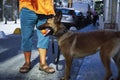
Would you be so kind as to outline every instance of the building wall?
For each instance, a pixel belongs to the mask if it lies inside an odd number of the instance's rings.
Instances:
[[[116,18],[117,16],[116,20],[117,18],[116,22],[118,23],[118,29],[120,32],[120,0],[118,0],[117,5],[117,15]]]
[[[117,12],[118,6],[117,8],[118,2],[118,0],[104,0],[104,17],[103,15],[104,19],[103,17],[104,21],[103,19],[104,23],[104,29],[114,29],[118,30],[118,26],[117,19],[118,15],[117,17]]]

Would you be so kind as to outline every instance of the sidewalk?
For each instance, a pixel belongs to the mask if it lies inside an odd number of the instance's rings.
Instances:
[[[12,34],[15,28],[20,27],[19,24],[20,26],[19,21],[17,24],[11,23],[13,22],[7,24],[7,25],[1,22],[0,21],[0,25],[3,25],[1,26],[0,27],[0,31],[4,31],[6,35],[6,38],[0,39],[0,80],[60,80],[60,79],[64,74],[64,67],[65,61],[63,56],[61,54],[60,59],[58,64],[55,64],[53,63],[55,58],[57,55],[57,42],[55,39],[55,52],[54,56],[52,53],[51,42],[50,40],[50,45],[48,50],[47,59],[48,64],[56,69],[56,72],[53,74],[48,74],[42,71],[40,71],[38,70],[39,66],[39,59],[38,52],[36,46],[36,42],[37,40],[35,35],[33,39],[34,44],[34,48],[32,52],[33,53],[31,57],[32,63],[32,68],[30,72],[23,74],[19,73],[19,68],[23,65],[24,61],[24,57],[22,52],[20,48],[21,43],[20,42],[21,36],[19,35]],[[96,54],[86,57],[83,59],[74,59],[71,71],[71,80],[103,80],[103,78],[105,74],[104,68],[99,57],[99,52],[96,53]],[[117,75],[117,70],[115,65],[112,61],[111,63],[111,67],[113,72],[113,77],[116,77]],[[84,28],[79,31],[89,31],[97,29],[94,26],[90,25]],[[57,69],[58,67],[58,71]]]
[[[6,25],[4,21],[0,22],[0,31],[4,31],[5,35],[8,35],[13,33],[16,28],[20,28],[20,21],[18,18],[17,21],[16,25],[14,21],[8,21]]]
[[[39,70],[39,58],[38,54],[39,54],[36,47],[37,40],[36,38],[36,34],[33,39],[34,44],[34,48],[32,52],[33,53],[31,57],[32,63],[32,68],[30,72],[25,74],[23,74],[19,73],[19,68],[23,65],[24,61],[24,57],[22,52],[20,48],[21,42],[20,43],[21,37],[20,35],[13,34],[13,33],[15,29],[20,27],[19,24],[20,26],[19,21],[17,24],[13,24],[15,23],[11,21],[9,22],[7,23],[9,24],[4,24],[4,22],[0,22],[1,26],[0,27],[0,31],[3,31],[5,34],[5,38],[0,39],[0,80],[60,80],[58,79],[62,76],[63,72],[64,71],[58,71],[56,70],[55,74],[48,74],[44,72]],[[53,59],[54,57],[51,50],[51,46],[48,47],[50,47],[48,51],[49,53],[49,55],[47,55],[47,60],[48,64],[52,62],[52,64],[49,65],[53,67],[56,69],[56,65],[54,63],[53,65]],[[51,40],[50,43],[51,45]],[[55,45],[57,45],[56,43]]]

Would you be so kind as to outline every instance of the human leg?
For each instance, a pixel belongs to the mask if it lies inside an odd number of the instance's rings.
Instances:
[[[40,65],[39,70],[42,70],[48,73],[54,73],[55,72],[54,68],[48,66],[46,61],[46,57],[47,51],[46,49],[38,48],[39,53],[40,57]]]
[[[46,64],[46,58],[47,50],[46,49],[38,48],[39,53],[40,57],[40,64]]]
[[[39,69],[44,71],[48,73],[52,73],[55,72],[54,68],[48,66],[46,60],[46,56],[49,43],[49,37],[47,36],[46,38],[45,36],[41,34],[41,32],[37,29],[38,42],[37,45],[40,57],[40,68]],[[46,21],[46,19],[45,19],[38,21],[37,27],[39,25],[40,25],[44,24]]]
[[[25,63],[24,64],[20,69],[19,72],[24,73],[28,72],[31,68],[30,57],[31,59],[31,52],[24,52]]]
[[[48,66],[46,60],[47,49],[42,48],[38,48],[39,54],[39,56],[40,60],[39,58],[40,62],[39,64],[40,64],[39,70],[42,70],[48,73],[54,73],[55,72],[54,68]]]
[[[32,37],[34,29],[35,24],[37,19],[37,17],[35,13],[27,9],[22,9],[20,13],[20,18],[21,26],[21,30],[22,42],[21,40],[22,44],[21,46],[24,53],[25,62],[23,66],[21,67],[19,71],[22,73],[25,73],[29,71],[31,67],[30,64],[31,53],[32,47]]]

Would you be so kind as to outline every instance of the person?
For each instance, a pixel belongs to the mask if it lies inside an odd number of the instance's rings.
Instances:
[[[89,9],[87,12],[86,21],[86,26],[92,23],[92,18],[93,20],[92,16],[92,13]]]
[[[96,26],[97,22],[98,19],[99,21],[99,16],[96,10],[96,8],[93,12],[93,25]]]
[[[20,17],[21,31],[22,40],[21,41],[21,46],[24,54],[25,62],[23,66],[21,68],[20,66],[19,72],[24,73],[28,73],[26,72],[30,71],[31,67],[31,59],[32,43],[32,37],[35,25],[37,27],[45,23],[46,21],[49,17],[49,16],[54,15],[55,15],[54,6],[53,1],[51,0],[19,0]],[[40,58],[39,66],[39,70],[42,70],[48,73],[52,73],[56,71],[55,70],[53,67],[49,67],[49,66],[46,61],[47,48],[48,48],[49,41],[49,37],[47,36],[48,37],[43,36],[41,32],[37,29],[36,30],[36,31],[38,38],[37,46]]]
[[[77,18],[78,18],[77,23],[77,29],[80,29],[84,27],[85,25],[85,17],[82,12],[79,12]]]
[[[73,21],[73,23],[71,23],[71,26],[77,27],[76,23],[77,21],[77,17],[75,13],[76,12],[72,10],[67,13],[71,15],[72,15]]]

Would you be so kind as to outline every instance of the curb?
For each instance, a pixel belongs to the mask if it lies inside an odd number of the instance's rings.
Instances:
[[[0,31],[0,39],[2,39],[6,37],[5,33],[2,31]]]

